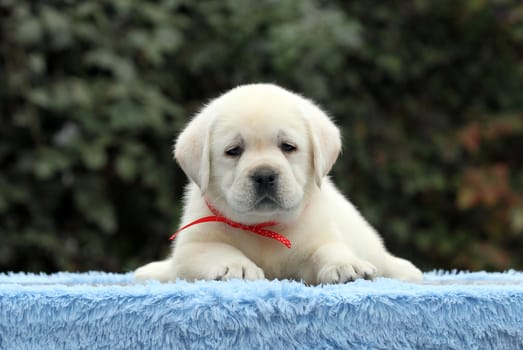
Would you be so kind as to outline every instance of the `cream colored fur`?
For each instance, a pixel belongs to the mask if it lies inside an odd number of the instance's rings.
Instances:
[[[296,279],[310,284],[342,283],[359,278],[370,279],[381,276],[413,281],[422,279],[421,271],[408,261],[394,256],[387,252],[379,235],[365,220],[357,210],[336,188],[327,176],[341,149],[340,131],[323,111],[307,99],[272,84],[251,84],[237,87],[214,100],[193,118],[176,142],[175,157],[191,181],[187,188],[182,223],[186,223],[211,214],[205,203],[205,198],[228,218],[246,224],[275,220],[280,223],[270,229],[285,235],[292,243],[292,248],[288,249],[277,241],[219,223],[199,224],[181,232],[176,239],[171,257],[163,261],[150,263],[135,271],[136,278],[170,281],[180,278],[190,280],[267,279]],[[253,184],[253,176],[259,168],[272,169],[278,176],[273,194],[265,205]],[[238,146],[242,152],[240,156],[229,156],[226,151]],[[283,151],[282,144],[291,144],[297,150]]]

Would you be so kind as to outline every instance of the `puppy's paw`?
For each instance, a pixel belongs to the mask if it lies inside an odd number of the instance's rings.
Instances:
[[[318,273],[317,280],[319,284],[332,284],[349,282],[361,278],[372,280],[376,276],[377,270],[372,264],[362,260],[356,260],[349,262],[333,263],[323,266]]]
[[[251,262],[247,261],[243,262],[232,262],[227,264],[219,265],[212,267],[208,272],[206,279],[211,280],[222,280],[224,281],[233,279],[256,280],[264,279],[264,274],[263,270]]]
[[[404,281],[415,282],[423,280],[423,275],[421,271],[409,261],[407,260],[395,257],[390,257],[392,258],[389,262],[387,267],[389,271],[388,275],[385,277],[389,277],[402,280]]]
[[[164,260],[150,263],[137,269],[134,273],[134,277],[139,280],[158,280],[164,282],[173,281],[175,278],[173,272],[173,268],[171,260]]]

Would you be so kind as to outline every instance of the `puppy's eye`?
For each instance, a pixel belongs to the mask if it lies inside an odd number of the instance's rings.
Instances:
[[[229,148],[225,150],[225,154],[230,157],[237,157],[241,155],[243,151],[243,149],[239,146],[236,146]]]
[[[291,153],[296,151],[297,149],[297,147],[290,143],[284,142],[280,145],[280,149],[285,153]]]

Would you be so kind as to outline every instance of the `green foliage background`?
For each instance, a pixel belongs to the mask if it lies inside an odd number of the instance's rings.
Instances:
[[[345,152],[332,173],[336,182],[383,235],[392,252],[410,258],[424,269],[441,268],[492,269],[523,268],[523,5],[517,0],[301,1],[178,1],[174,0],[52,1],[0,0],[0,270],[50,271],[63,270],[90,270],[125,271],[168,254],[170,233],[177,227],[184,176],[171,158],[172,138],[205,101],[238,84],[250,82],[275,82],[318,101],[343,127]]]

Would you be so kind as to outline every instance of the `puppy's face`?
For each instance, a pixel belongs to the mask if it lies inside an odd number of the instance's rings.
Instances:
[[[296,216],[307,202],[306,198],[312,187],[321,183],[321,179],[331,167],[338,154],[340,145],[338,130],[325,114],[307,100],[273,85],[257,84],[238,87],[214,100],[191,122],[178,139],[175,152],[177,159],[190,178],[198,185],[207,199],[229,218],[246,223],[254,223],[267,220],[286,221]]]
[[[223,198],[231,210],[244,216],[274,216],[280,214],[289,214],[299,208],[308,184],[313,184],[313,165],[307,128],[297,111],[288,106],[282,101],[274,101],[265,106],[244,102],[230,101],[234,105],[225,104],[220,107],[218,112],[220,116],[216,119],[210,135],[211,151],[209,188],[209,195],[216,198]]]

